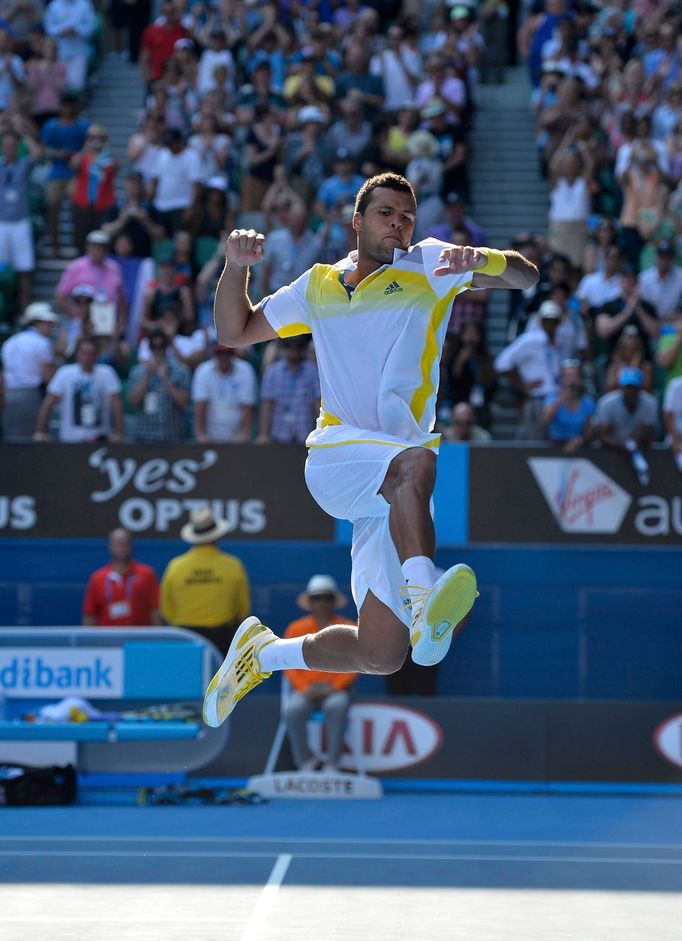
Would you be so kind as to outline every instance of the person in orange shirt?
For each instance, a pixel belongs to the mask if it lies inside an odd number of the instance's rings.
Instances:
[[[307,719],[313,711],[319,710],[324,713],[327,726],[328,756],[322,770],[333,773],[338,770],[351,698],[350,689],[357,677],[357,673],[330,673],[312,670],[293,669],[284,671],[292,690],[285,708],[285,717],[290,745],[297,768],[304,771],[316,770],[317,760],[311,753],[307,740]],[[292,638],[315,633],[324,628],[337,624],[355,624],[350,620],[335,614],[347,604],[347,597],[339,591],[334,579],[327,575],[315,575],[309,581],[306,590],[298,596],[297,603],[300,608],[311,613],[290,623],[285,632],[284,637]]]

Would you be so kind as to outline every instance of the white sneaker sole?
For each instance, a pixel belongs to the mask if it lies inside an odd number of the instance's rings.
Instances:
[[[216,728],[222,725],[234,708],[235,702],[220,719],[218,712],[218,701],[229,696],[229,691],[225,690],[223,681],[230,671],[237,657],[241,654],[240,643],[245,634],[254,626],[261,623],[258,617],[252,616],[243,621],[237,630],[228,650],[227,654],[221,666],[208,685],[204,698],[203,709],[203,722],[210,727]]]
[[[453,639],[463,627],[463,621],[471,610],[478,594],[475,572],[467,565],[459,564],[447,570],[434,585],[425,604],[418,622],[410,628],[410,640],[412,648],[412,658],[415,663],[425,666],[431,666],[440,662],[446,655]]]

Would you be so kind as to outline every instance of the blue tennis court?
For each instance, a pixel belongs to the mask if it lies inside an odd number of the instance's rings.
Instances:
[[[207,941],[335,941],[339,939],[460,939],[470,941],[577,939],[584,941],[679,941],[682,918],[682,816],[677,796],[571,795],[508,794],[388,794],[381,802],[283,801],[254,806],[189,807],[78,806],[70,808],[4,809],[1,820],[3,835],[0,847],[0,935],[4,941],[20,941],[33,934],[73,941],[173,941],[190,937]]]

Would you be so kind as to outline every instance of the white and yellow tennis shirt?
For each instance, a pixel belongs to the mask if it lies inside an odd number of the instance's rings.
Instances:
[[[326,429],[334,429],[337,440],[340,426],[382,432],[411,443],[438,447],[438,436],[433,435],[440,358],[453,298],[471,286],[472,273],[433,276],[441,251],[450,244],[427,238],[406,251],[396,250],[392,262],[377,269],[349,292],[343,282],[343,274],[356,268],[356,252],[334,265],[316,264],[288,286],[283,287],[262,301],[265,317],[281,338],[312,333],[318,364],[323,404],[317,426],[307,442],[311,446],[324,440]]]

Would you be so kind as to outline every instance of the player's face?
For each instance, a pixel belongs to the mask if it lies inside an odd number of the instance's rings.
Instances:
[[[410,194],[379,187],[371,193],[369,204],[363,214],[355,213],[353,223],[358,236],[358,250],[360,255],[371,259],[381,265],[390,263],[393,259],[394,249],[407,250],[414,232],[415,220],[415,206]]]

